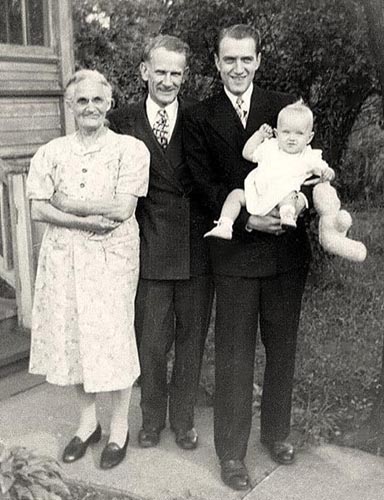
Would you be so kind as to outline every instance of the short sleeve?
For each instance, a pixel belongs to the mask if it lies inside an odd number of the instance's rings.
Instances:
[[[29,172],[27,178],[26,190],[28,199],[50,199],[54,192],[54,173],[56,166],[51,153],[47,145],[45,145],[40,147],[31,160]]]
[[[119,172],[116,189],[116,194],[130,194],[139,197],[146,196],[148,188],[149,176],[150,155],[149,151],[143,142],[133,137],[127,136],[122,136],[121,143],[121,151]]]
[[[256,147],[252,155],[252,162],[254,163],[258,163],[262,162],[265,157],[268,153],[270,151],[273,149],[273,145],[271,141],[271,140],[266,139],[257,147]]]

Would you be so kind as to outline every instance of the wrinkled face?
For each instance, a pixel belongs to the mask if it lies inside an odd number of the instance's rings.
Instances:
[[[306,116],[294,115],[288,116],[287,114],[283,114],[279,119],[275,133],[278,143],[280,149],[290,154],[294,154],[301,153],[311,141],[313,137],[312,127]]]
[[[148,91],[150,96],[160,107],[164,107],[172,103],[176,98],[182,84],[185,80],[187,70],[185,54],[169,51],[162,46],[153,50],[149,61],[142,62],[140,68],[142,78],[148,85]]]
[[[223,83],[227,90],[236,95],[241,95],[247,90],[254,78],[256,72],[260,65],[261,55],[257,54],[255,41],[252,37],[241,39],[237,39],[229,37],[224,37],[221,41],[219,47],[219,53],[215,55],[215,62]]]
[[[96,130],[104,125],[105,117],[107,112],[110,108],[110,101],[106,98],[104,86],[100,83],[92,80],[82,80],[75,86],[73,100],[70,106],[72,110],[79,129],[90,130],[88,131]]]

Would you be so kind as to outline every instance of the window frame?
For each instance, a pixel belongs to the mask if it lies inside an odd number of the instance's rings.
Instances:
[[[0,43],[0,57],[3,59],[12,59],[15,57],[18,59],[22,58],[29,59],[56,59],[54,51],[54,47],[55,41],[53,36],[52,23],[52,0],[43,0],[43,18],[44,40],[47,40],[46,45],[27,45],[28,28],[27,23],[27,8],[26,4],[27,0],[21,0],[22,29],[23,44],[18,44]]]

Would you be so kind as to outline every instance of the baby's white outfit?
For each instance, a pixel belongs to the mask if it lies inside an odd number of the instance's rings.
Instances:
[[[273,138],[264,140],[262,144],[256,148],[252,156],[252,161],[259,165],[249,173],[244,182],[244,187],[247,211],[251,214],[263,216],[267,214],[286,196],[293,191],[300,191],[300,187],[307,178],[311,177],[314,173],[314,169],[320,171],[324,169],[327,165],[322,158],[322,151],[318,149],[312,149],[310,145],[306,146],[303,152],[295,154],[287,153],[279,149],[277,139]]]

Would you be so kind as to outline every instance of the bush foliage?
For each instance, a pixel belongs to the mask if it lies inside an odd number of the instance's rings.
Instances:
[[[63,480],[62,471],[60,465],[56,461],[49,457],[41,456],[30,450],[24,447],[16,447],[8,448],[0,441],[0,498],[4,500],[58,500],[69,499],[70,492]]]

